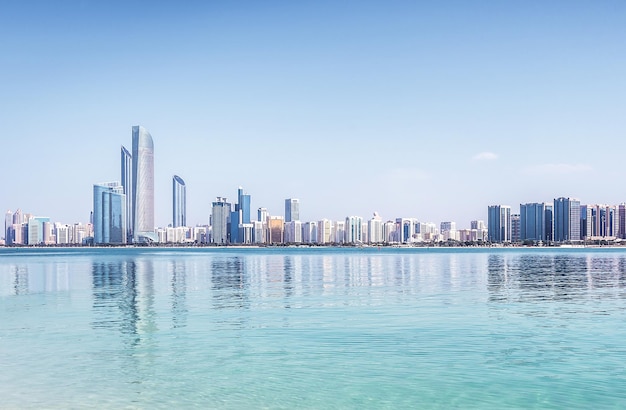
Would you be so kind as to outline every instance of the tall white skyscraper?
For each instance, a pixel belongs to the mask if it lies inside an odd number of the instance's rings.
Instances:
[[[133,217],[133,237],[135,242],[158,241],[154,230],[154,150],[153,141],[151,136],[146,129],[141,126],[132,126],[132,183]]]
[[[297,221],[300,220],[299,213],[299,199],[291,198],[287,198],[289,199],[285,199],[285,222]]]

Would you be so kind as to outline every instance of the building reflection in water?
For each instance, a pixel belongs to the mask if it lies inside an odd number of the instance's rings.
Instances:
[[[247,293],[249,289],[245,269],[244,258],[238,257],[216,257],[211,260],[211,281],[213,290],[214,306],[217,308],[243,308],[248,307],[249,299]]]
[[[13,295],[21,295],[29,293],[29,276],[27,267],[24,265],[15,265],[10,268],[13,274]]]
[[[168,271],[171,275],[171,300],[172,322],[172,328],[181,328],[186,326],[188,311],[186,303],[186,293],[187,289],[186,280],[186,264],[174,259],[170,261]]]
[[[127,343],[132,346],[136,346],[141,343],[149,342],[152,334],[157,330],[154,308],[154,273],[152,261],[145,259],[108,261],[93,261],[92,266],[93,306],[94,316],[93,327],[117,330],[124,336]]]
[[[613,289],[617,294],[621,294],[624,288],[626,275],[626,261],[624,257],[608,254],[602,255],[580,254],[529,254],[515,255],[493,254],[488,256],[488,279],[489,301],[504,302],[511,301],[574,300],[585,297],[597,297],[593,291],[599,289]],[[601,293],[602,297],[606,297],[607,293]]]

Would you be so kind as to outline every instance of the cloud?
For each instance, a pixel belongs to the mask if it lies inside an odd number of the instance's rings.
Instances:
[[[572,164],[559,163],[555,164],[543,164],[531,166],[524,169],[523,173],[530,175],[568,175],[588,172],[594,170],[591,166],[587,164]]]
[[[477,154],[471,158],[475,161],[485,161],[496,160],[498,157],[498,155],[492,152],[482,152]]]

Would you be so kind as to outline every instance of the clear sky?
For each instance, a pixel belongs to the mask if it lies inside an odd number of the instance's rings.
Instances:
[[[385,219],[410,216],[426,222],[456,221],[458,227],[469,227],[470,219],[486,219],[489,204],[509,204],[515,213],[520,203],[550,201],[559,196],[577,197],[584,203],[620,203],[626,201],[624,185],[626,144],[626,2],[620,1],[301,1],[194,1],[180,2],[72,1],[24,1],[0,2],[0,140],[2,148],[0,208],[18,209],[64,223],[87,222],[91,210],[93,183],[120,180],[120,145],[131,146],[131,126],[142,125],[153,135],[155,150],[156,223],[162,227],[171,222],[171,175],[178,174],[187,182],[188,224],[207,223],[213,198],[224,195],[233,202],[240,184],[251,195],[253,214],[262,205],[273,215],[284,214],[284,198],[300,198],[301,220],[341,219],[350,214],[368,218],[376,210]]]

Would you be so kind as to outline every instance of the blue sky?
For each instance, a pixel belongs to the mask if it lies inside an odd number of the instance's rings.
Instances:
[[[622,180],[626,141],[626,3],[622,1],[425,2],[403,1],[227,2],[217,1],[176,3],[68,1],[53,2],[0,2],[0,134],[3,156],[0,208],[26,211],[67,223],[87,220],[92,207],[92,184],[119,179],[119,150],[122,143],[130,148],[132,125],[144,125],[152,134],[155,145],[156,224],[163,226],[171,221],[171,176],[178,173],[188,185],[188,224],[206,223],[215,196],[233,199],[240,184],[252,197],[252,208],[267,207],[271,215],[283,215],[284,198],[299,197],[303,221],[359,215],[368,218],[376,210],[384,218],[415,217],[423,221],[453,220],[465,228],[471,219],[486,219],[487,205],[545,201],[561,196],[577,197],[584,203],[620,203],[626,201]]]

